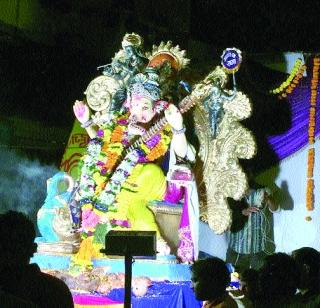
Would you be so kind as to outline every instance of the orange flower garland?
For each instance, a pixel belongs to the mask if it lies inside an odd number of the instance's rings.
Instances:
[[[314,148],[310,148],[308,151],[308,162],[307,177],[309,178],[313,178],[313,174],[314,160],[315,150]]]
[[[107,157],[108,157],[107,161],[104,166],[108,171],[114,170],[113,169],[113,168],[117,162],[119,158],[119,155],[117,153],[109,151],[107,151]]]
[[[313,209],[314,193],[313,195],[314,189],[314,180],[312,179],[308,179],[307,182],[307,195],[306,199],[307,205],[307,209],[308,211],[312,211]]]
[[[160,140],[154,147],[150,149],[144,144],[141,145],[141,149],[144,151],[146,159],[151,162],[161,157],[167,152],[169,143],[170,143],[171,137],[171,129],[169,125],[166,125],[162,130],[160,133]]]
[[[124,129],[123,127],[119,126],[117,126],[114,130],[111,135],[110,142],[112,143],[121,142],[123,137]]]
[[[313,179],[314,167],[315,147],[314,149],[315,136],[316,114],[316,107],[319,76],[320,57],[315,57],[313,61],[313,71],[311,83],[311,90],[310,107],[309,118],[308,137],[309,145],[312,146],[308,151],[307,181],[306,202],[306,207],[308,211],[312,211],[314,208],[314,181]]]
[[[124,127],[120,125],[117,125],[111,134],[109,142],[106,141],[102,148],[102,149],[106,154],[106,158],[107,156],[106,162],[103,167],[104,168],[108,171],[112,171],[122,154],[123,148],[124,148],[121,142],[123,138],[124,134]]]
[[[164,154],[167,150],[168,146],[163,142],[160,141],[150,152],[146,157],[147,160],[148,158],[148,161],[153,161],[160,157],[164,155]]]
[[[304,70],[305,72],[306,67],[307,66],[303,65],[299,68],[299,70],[297,74],[292,81],[292,82],[285,90],[285,92],[278,96],[280,97],[277,98],[281,99],[286,98],[288,94],[292,93],[292,92],[297,85],[299,84],[300,80],[303,76]]]

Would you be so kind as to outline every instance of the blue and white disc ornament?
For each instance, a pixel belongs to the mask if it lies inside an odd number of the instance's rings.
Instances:
[[[221,58],[221,64],[225,71],[230,74],[233,73],[237,72],[239,70],[242,59],[241,51],[239,49],[232,47],[234,48],[228,48],[223,51]]]

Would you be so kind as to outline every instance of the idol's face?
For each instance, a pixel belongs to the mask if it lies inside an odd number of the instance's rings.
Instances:
[[[152,120],[155,114],[155,111],[153,107],[153,103],[151,99],[141,96],[133,96],[131,99],[129,110],[130,110],[130,119],[134,120],[137,122],[143,123],[147,123]]]

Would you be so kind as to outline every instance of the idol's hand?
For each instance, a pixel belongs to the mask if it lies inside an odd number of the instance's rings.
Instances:
[[[183,119],[182,115],[176,106],[172,104],[171,103],[165,111],[165,117],[168,122],[175,130],[179,130],[183,129]]]
[[[89,107],[82,101],[80,101],[76,100],[73,106],[73,110],[76,117],[81,124],[83,124],[87,122],[90,118],[90,116]]]
[[[183,124],[183,118],[180,112],[177,107],[171,104],[170,104],[168,108],[165,110],[165,117],[172,129],[173,136],[172,137],[171,145],[176,155],[182,158],[186,157],[188,150],[188,144],[186,138],[185,132],[185,128]]]

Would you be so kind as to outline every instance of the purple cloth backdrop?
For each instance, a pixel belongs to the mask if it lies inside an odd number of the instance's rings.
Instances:
[[[303,83],[305,84],[295,88],[288,98],[289,103],[291,111],[291,128],[284,133],[280,135],[274,136],[270,136],[268,140],[271,146],[278,156],[279,159],[281,160],[291,155],[302,148],[308,144],[308,131],[309,119],[310,97],[310,81]],[[319,126],[317,124],[320,119],[320,112],[316,112],[316,121],[315,136],[319,136]],[[286,103],[280,100],[278,104]],[[317,101],[317,109],[318,107],[318,99]],[[319,96],[319,90],[318,93]]]

